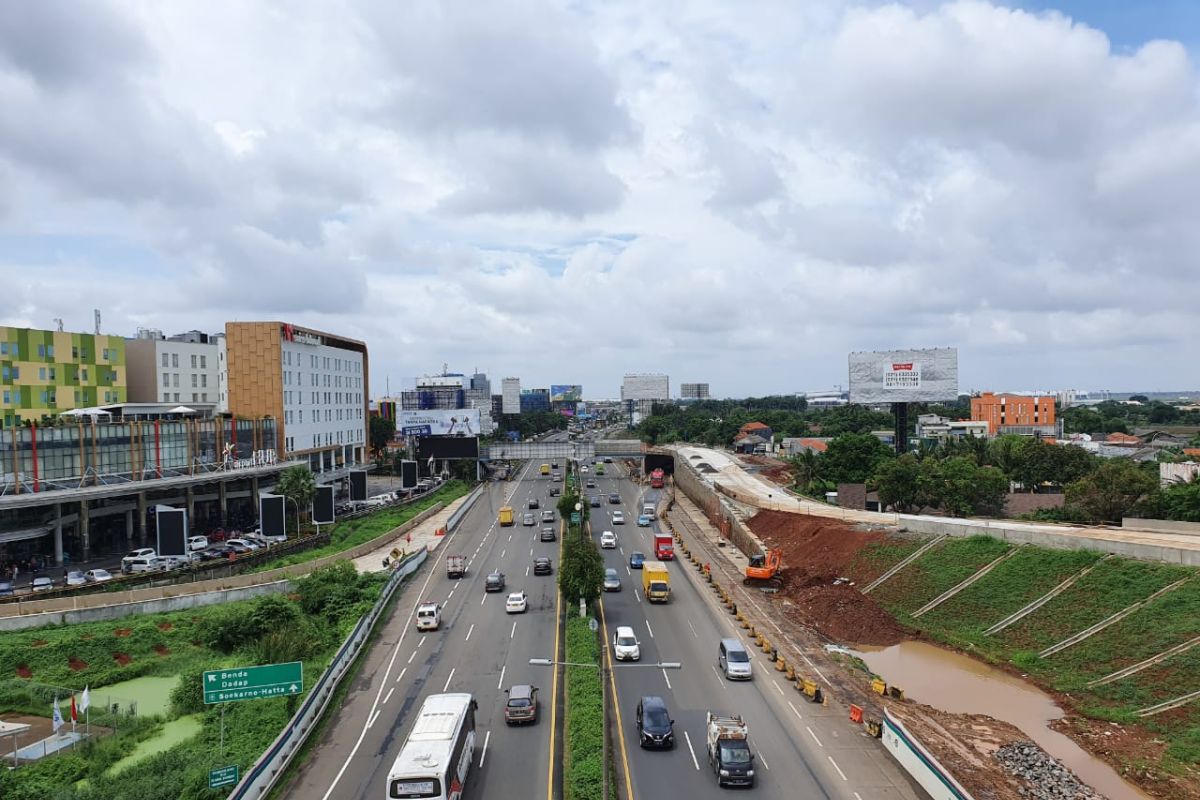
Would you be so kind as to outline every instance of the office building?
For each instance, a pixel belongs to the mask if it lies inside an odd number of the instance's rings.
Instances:
[[[710,399],[709,383],[682,383],[680,386],[680,396],[682,400],[705,400]]]
[[[989,436],[1011,433],[1022,435],[1055,436],[1059,430],[1055,420],[1055,397],[984,392],[970,398],[971,420],[977,422],[987,422]]]
[[[549,389],[526,389],[521,391],[520,398],[520,413],[543,412],[551,411],[550,396]]]
[[[197,331],[166,337],[158,330],[139,329],[137,337],[126,340],[129,401],[137,403],[168,403],[206,410],[217,407],[220,388],[220,356],[217,342],[224,334],[211,335]]]
[[[414,389],[403,391],[401,395],[401,407],[405,410],[445,410],[465,408],[466,379],[460,374],[444,374],[436,376],[424,376],[416,378]]]
[[[33,329],[0,326],[0,427],[9,428],[74,409],[126,402],[127,396],[126,353],[125,340],[118,336]]]
[[[521,397],[520,378],[510,377],[502,379],[502,405],[501,410],[504,415],[520,414],[521,410]]]
[[[990,430],[987,421],[959,420],[953,420],[934,414],[922,414],[918,416],[915,428],[915,438],[942,441],[974,437],[979,438],[987,438]]]
[[[226,324],[224,350],[217,349],[224,361],[228,412],[238,417],[271,417],[278,421],[275,449],[286,458],[307,458],[314,471],[324,471],[341,465],[367,462],[369,365],[367,347],[363,342],[281,322],[232,322]]]

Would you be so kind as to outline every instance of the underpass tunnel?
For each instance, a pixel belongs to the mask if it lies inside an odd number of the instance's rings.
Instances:
[[[668,475],[673,475],[674,471],[674,455],[667,453],[647,453],[643,458],[643,468],[644,474],[649,474],[658,468],[663,469],[664,473]]]

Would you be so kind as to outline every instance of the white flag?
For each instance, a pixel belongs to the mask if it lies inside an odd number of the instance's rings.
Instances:
[[[63,718],[61,713],[57,696],[55,696],[53,705],[52,726],[52,731],[57,732],[63,724]]]
[[[90,704],[90,699],[89,690],[86,685],[79,702],[79,708],[80,712],[86,712]]]

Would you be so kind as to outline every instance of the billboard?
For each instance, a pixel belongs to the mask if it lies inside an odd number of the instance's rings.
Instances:
[[[859,404],[876,404],[906,402],[935,402],[958,399],[958,369],[956,348],[933,348],[887,351],[854,352],[849,355],[849,402]]]
[[[155,509],[157,538],[156,551],[159,555],[185,555],[189,550],[186,540],[188,531],[186,510],[158,504]]]
[[[551,385],[550,390],[550,398],[551,402],[579,402],[582,398],[582,385]]]
[[[438,460],[447,459],[477,459],[479,455],[478,439],[474,437],[442,436],[428,436],[418,439],[418,460],[426,463],[431,457]]]
[[[480,409],[447,409],[443,410],[398,410],[397,433],[406,436],[450,436],[473,437],[480,433]]]
[[[350,492],[350,499],[353,503],[367,500],[367,475],[366,471],[360,470],[351,470],[349,474]]]
[[[312,519],[315,524],[331,524],[335,522],[335,487],[331,485],[317,486],[312,505]]]
[[[415,488],[418,482],[418,463],[414,460],[403,460],[401,463],[401,490],[409,490]]]
[[[260,493],[259,501],[260,511],[260,523],[261,531],[264,536],[286,536],[286,530],[285,526],[286,500],[284,496],[265,493]]]

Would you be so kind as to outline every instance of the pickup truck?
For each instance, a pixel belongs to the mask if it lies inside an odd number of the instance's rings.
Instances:
[[[748,744],[748,728],[740,715],[722,716],[709,711],[706,716],[708,761],[717,778],[718,786],[734,785],[751,787],[755,784],[754,756]]]
[[[660,561],[644,561],[642,566],[643,576],[643,593],[648,602],[668,602],[670,595],[670,580],[666,564]]]
[[[448,555],[446,559],[447,567],[447,575],[451,578],[460,578],[465,576],[466,572],[466,557],[462,555]]]

